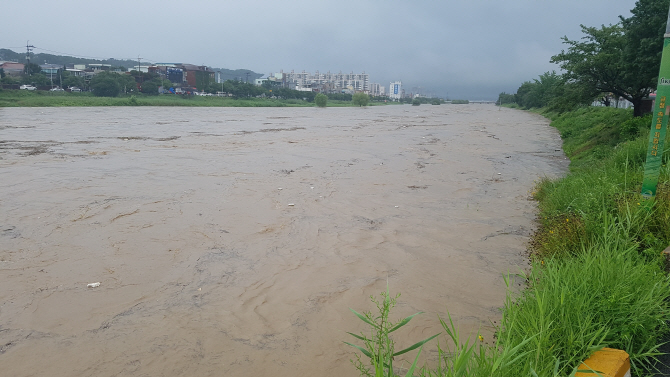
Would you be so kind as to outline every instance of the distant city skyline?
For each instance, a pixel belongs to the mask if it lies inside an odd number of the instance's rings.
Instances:
[[[81,8],[81,3],[70,0],[55,2],[36,0],[31,3],[30,22],[25,23],[26,3],[10,0],[3,7],[3,14],[17,16],[3,18],[4,33],[0,38],[0,47],[20,51],[28,40],[40,52],[105,59],[109,57],[157,62],[180,62],[234,69],[245,69],[264,74],[281,71],[367,72],[371,81],[385,85],[400,80],[406,88],[422,88],[428,93],[455,98],[493,99],[502,91],[514,92],[523,81],[532,80],[547,71],[559,69],[548,61],[565,47],[559,39],[565,35],[572,39],[581,38],[580,23],[589,26],[616,23],[619,15],[629,16],[635,0],[567,0],[559,2],[545,2],[528,0],[451,2],[439,1],[400,2],[356,1],[347,0],[318,2],[298,0],[281,4],[264,0],[218,2],[209,0],[199,0],[185,5],[151,0],[140,2],[120,0],[112,4],[87,4],[85,13],[74,14],[72,10]]]

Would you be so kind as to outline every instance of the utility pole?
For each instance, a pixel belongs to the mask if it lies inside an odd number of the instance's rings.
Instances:
[[[141,88],[143,81],[143,76],[141,70],[141,63],[140,63],[142,58],[138,55],[138,71],[140,79],[140,88]]]
[[[250,72],[246,72],[246,83],[248,83],[248,79],[250,74]]]
[[[29,41],[27,41],[26,49],[27,49],[26,57],[27,63],[26,68],[27,66],[26,72],[29,77],[30,75],[30,54],[32,53],[32,49],[36,47],[32,45],[29,45]]]
[[[221,71],[218,71],[219,75],[219,80],[221,84],[221,94],[223,97],[224,85],[221,74],[222,74]]]

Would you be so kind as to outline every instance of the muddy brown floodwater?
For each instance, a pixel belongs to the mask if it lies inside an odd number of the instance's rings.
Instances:
[[[566,166],[558,134],[543,117],[519,111],[475,104],[338,108],[0,108],[0,369],[5,376],[357,376],[349,362],[354,350],[343,344],[347,331],[358,332],[365,329],[347,308],[363,311],[373,309],[368,297],[386,289],[402,293],[392,318],[425,311],[398,334],[399,348],[440,331],[438,319],[449,311],[464,331],[480,328],[490,340],[491,323],[498,320],[506,291],[501,274],[525,268],[524,247],[533,229],[536,206],[528,197],[536,178],[561,175]],[[433,343],[425,352],[428,362],[435,356]],[[96,289],[86,285],[101,282]]]

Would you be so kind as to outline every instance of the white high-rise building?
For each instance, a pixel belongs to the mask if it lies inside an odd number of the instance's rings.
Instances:
[[[356,74],[352,72],[348,74],[326,72],[328,73],[321,73],[317,71],[313,74],[304,71],[300,72],[292,71],[288,73],[281,71],[282,79],[284,85],[289,87],[300,88],[307,88],[329,84],[335,90],[346,89],[350,89],[354,91],[361,91],[368,92],[370,89],[369,84],[369,74],[364,73]]]
[[[385,87],[378,83],[371,83],[370,86],[370,92],[369,94],[373,96],[384,96],[385,94]]]
[[[402,85],[401,81],[397,81],[395,82],[391,82],[390,85],[389,94],[389,98],[394,100],[398,100],[402,98]]]

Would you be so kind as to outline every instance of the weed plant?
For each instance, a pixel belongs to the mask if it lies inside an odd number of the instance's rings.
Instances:
[[[528,338],[515,345],[510,344],[508,348],[492,347],[482,344],[483,338],[479,334],[474,338],[467,337],[464,342],[450,315],[448,313],[448,324],[440,317],[440,323],[447,335],[447,339],[442,347],[438,341],[438,365],[432,368],[425,366],[418,372],[420,377],[453,377],[476,376],[503,377],[511,375],[516,366],[530,351],[522,351],[533,338]]]
[[[361,376],[372,377],[395,377],[401,368],[393,367],[395,357],[419,348],[413,363],[407,369],[405,377],[413,376],[416,369],[418,375],[424,377],[448,377],[479,376],[500,377],[509,376],[510,370],[530,351],[521,351],[533,338],[522,340],[519,344],[503,349],[487,346],[482,343],[483,338],[478,334],[473,338],[468,337],[464,342],[449,313],[447,322],[440,318],[440,323],[446,335],[446,340],[443,346],[437,345],[438,353],[437,367],[432,368],[425,366],[417,370],[417,362],[424,344],[441,334],[436,334],[399,351],[395,351],[395,343],[390,334],[404,326],[414,317],[423,312],[416,313],[397,322],[390,322],[389,317],[391,310],[395,305],[398,295],[391,299],[387,288],[387,292],[382,292],[379,299],[370,297],[377,309],[377,313],[367,312],[361,314],[350,308],[355,315],[369,326],[370,335],[347,333],[364,343],[362,347],[348,342],[343,342],[359,350],[364,357],[356,353],[356,359],[351,361]]]
[[[372,377],[397,377],[393,364],[394,358],[398,356],[418,348],[419,350],[413,363],[408,369],[405,377],[412,377],[424,344],[438,336],[438,333],[399,351],[395,351],[395,341],[391,338],[390,334],[406,325],[413,317],[423,313],[419,312],[394,323],[389,320],[390,311],[395,306],[398,295],[391,298],[387,286],[387,291],[380,294],[380,300],[371,295],[371,301],[377,306],[378,315],[369,311],[361,314],[350,308],[355,315],[369,326],[370,336],[363,333],[359,335],[348,332],[351,336],[363,342],[363,347],[345,341],[345,343],[361,351],[363,355],[369,359],[369,363],[364,362],[358,353],[355,360],[351,360],[361,376]]]

